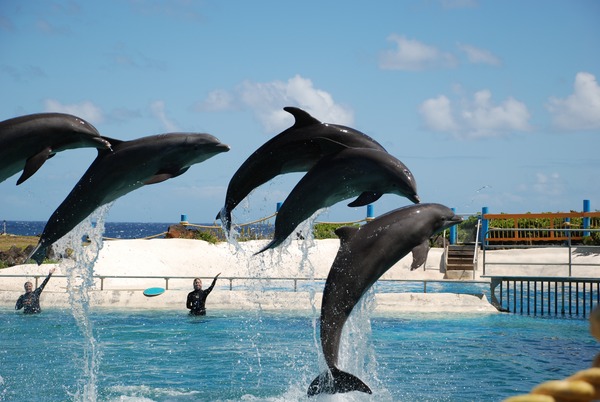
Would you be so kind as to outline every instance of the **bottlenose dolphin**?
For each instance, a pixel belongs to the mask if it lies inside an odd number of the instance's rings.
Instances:
[[[18,180],[17,185],[21,184],[35,173],[44,163],[48,159],[52,157],[58,152],[70,149],[88,147],[94,147],[100,149],[110,149],[109,141],[101,137],[98,131],[91,124],[80,118],[72,115],[59,113],[39,113],[13,118],[0,122],[0,183],[22,170],[24,171]]]
[[[191,165],[202,162],[217,154],[229,151],[229,146],[223,144],[215,137],[209,134],[187,133],[171,133],[140,138],[129,142],[110,139],[112,151],[99,150],[99,154],[69,194],[48,220],[38,244],[29,257],[41,265],[46,253],[46,248],[61,238],[102,205],[109,203],[130,192],[144,185],[158,183],[185,173]]]
[[[292,190],[281,206],[276,216],[273,240],[257,254],[279,245],[295,230],[298,225],[307,219],[320,209],[334,205],[338,202],[361,194],[360,198],[366,198],[366,194],[370,195],[370,203],[386,193],[396,194],[407,198],[414,203],[419,203],[414,177],[408,168],[401,162],[387,152],[375,149],[363,148],[347,148],[339,152],[322,158],[297,184]],[[356,201],[348,205],[353,206]]]
[[[348,147],[357,148],[372,148],[384,151],[383,147],[373,139],[359,131],[345,126],[321,122],[303,110],[295,107],[284,107],[284,110],[293,115],[295,119],[294,125],[269,140],[250,155],[234,174],[228,185],[224,206],[215,219],[221,219],[229,233],[231,225],[231,212],[252,190],[279,175],[294,172],[306,172],[324,156]],[[369,204],[367,202],[356,206]]]
[[[343,327],[354,307],[369,288],[390,268],[399,260],[412,251],[414,260],[413,267],[423,264],[428,250],[428,239],[435,234],[460,222],[461,218],[455,215],[451,209],[439,204],[419,204],[400,208],[383,215],[359,227],[341,227],[335,231],[340,239],[340,247],[331,267],[323,292],[320,322],[320,335],[323,352],[328,368],[311,383],[307,394],[311,396],[321,393],[341,393],[355,390],[370,393],[369,387],[357,377],[341,370],[337,366],[340,340]]]

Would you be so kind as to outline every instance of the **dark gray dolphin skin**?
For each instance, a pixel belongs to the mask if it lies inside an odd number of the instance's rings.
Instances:
[[[52,157],[58,152],[70,149],[88,147],[94,147],[100,149],[110,149],[109,141],[101,137],[98,131],[91,124],[80,118],[72,115],[59,113],[41,113],[22,116],[6,120],[0,122],[0,183],[22,170],[24,171],[18,180],[17,185],[21,184],[35,173],[44,163],[48,159]]]
[[[371,148],[385,150],[381,145],[368,136],[357,130],[341,125],[322,123],[303,110],[295,107],[284,107],[284,110],[293,115],[295,119],[294,125],[272,138],[250,155],[234,174],[228,186],[224,206],[216,218],[222,221],[229,233],[231,225],[231,212],[252,190],[279,175],[294,172],[306,172],[324,156],[348,147],[357,148]]]
[[[405,197],[415,203],[419,203],[415,180],[409,169],[401,162],[387,152],[375,149],[363,148],[347,148],[337,153],[324,157],[302,178],[292,190],[281,206],[276,216],[273,240],[257,254],[279,245],[295,230],[298,225],[307,219],[320,209],[331,206],[343,200],[360,195],[359,199],[366,199],[368,193],[372,196],[367,203],[375,201],[383,194],[390,193]]]
[[[371,394],[369,387],[356,377],[337,368],[340,339],[343,327],[354,307],[369,288],[389,269],[398,261],[412,251],[413,255],[412,269],[424,263],[429,247],[429,238],[435,234],[460,222],[461,218],[455,215],[451,209],[439,204],[419,204],[400,208],[378,217],[360,227],[344,227],[337,229],[336,233],[340,239],[340,247],[331,267],[323,292],[320,322],[320,339],[328,369],[314,380],[309,386],[308,395],[312,396],[321,393],[342,393],[356,390]]]
[[[202,162],[220,153],[229,151],[229,146],[223,144],[215,137],[209,134],[187,133],[171,133],[140,138],[129,142],[110,139],[112,151],[99,150],[99,154],[69,194],[49,219],[42,233],[38,244],[29,257],[41,264],[46,254],[46,248],[61,238],[102,205],[109,203],[130,192],[144,185],[159,183],[185,173],[191,165]]]

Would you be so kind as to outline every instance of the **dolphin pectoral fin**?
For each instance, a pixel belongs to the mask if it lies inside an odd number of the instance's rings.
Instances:
[[[161,174],[157,174],[153,176],[144,182],[145,185],[148,185],[160,183],[165,181],[173,177],[171,174],[167,173],[163,173]]]
[[[414,270],[416,269],[425,263],[428,254],[429,248],[429,241],[428,239],[412,249],[413,259],[410,270]]]
[[[186,172],[189,168],[190,167],[186,167],[175,172],[167,171],[162,171],[158,172],[144,182],[145,185],[156,184],[167,180],[181,175]]]
[[[358,207],[367,205],[376,201],[382,196],[382,193],[372,192],[362,192],[355,200],[348,204],[349,207]]]
[[[46,247],[42,247],[40,243],[39,242],[36,246],[25,260],[26,261],[31,259],[35,261],[38,265],[41,265],[46,255]]]
[[[44,164],[46,160],[54,156],[54,154],[50,147],[46,147],[41,151],[27,159],[23,172],[17,182],[17,185],[21,184],[34,174]]]
[[[358,391],[372,394],[371,389],[361,380],[357,377],[351,374],[338,369],[334,367],[330,371],[326,371],[320,374],[310,385],[306,394],[310,397],[322,393],[334,394],[337,393],[344,393],[354,391]]]

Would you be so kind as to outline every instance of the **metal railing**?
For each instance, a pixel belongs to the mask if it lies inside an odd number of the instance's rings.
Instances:
[[[600,301],[600,278],[576,278],[542,277],[504,276],[493,276],[490,284],[491,302],[498,310],[518,314],[540,316],[548,315],[561,316],[580,316],[584,318],[589,315],[594,308]]]
[[[497,225],[486,234],[486,242],[528,242],[532,243],[574,240],[579,241],[588,236],[591,228],[600,226],[600,212],[568,212],[563,213],[536,213],[514,214],[484,214],[483,218],[487,221],[490,227]]]
[[[254,277],[234,276],[232,277],[219,277],[219,280],[223,280],[228,281],[228,287],[230,291],[234,291],[234,282],[271,282],[286,282],[290,283],[288,291],[298,292],[299,283],[324,283],[327,278],[287,277]],[[428,285],[433,284],[437,284],[449,286],[458,285],[489,284],[488,280],[481,281],[449,280],[411,279],[379,279],[378,283],[383,284],[404,284],[413,283],[420,284],[419,290],[423,293],[428,293]],[[176,280],[189,280],[191,290],[191,282],[198,276],[130,276],[108,275],[97,275],[92,278],[100,280],[100,285],[98,290],[127,290],[119,287],[107,287],[104,280],[111,279],[123,280],[144,279],[144,280],[153,279],[164,280],[165,290],[169,290],[169,281]],[[36,288],[39,281],[44,279],[47,275],[0,274],[0,278],[23,278],[24,281],[34,279]],[[263,290],[278,289],[282,287],[271,286],[263,286]],[[211,281],[214,277],[207,277],[199,276],[204,281]],[[52,278],[68,278],[64,275],[53,275]]]
[[[482,275],[486,276],[486,267],[492,265],[503,266],[557,266],[568,267],[568,276],[572,277],[572,268],[578,266],[592,266],[600,268],[600,253],[595,263],[585,262],[587,263],[577,263],[573,262],[573,258],[574,250],[589,249],[600,249],[600,246],[590,246],[579,244],[575,246],[572,243],[571,231],[581,232],[581,229],[569,229],[565,228],[555,229],[543,229],[547,231],[559,231],[567,233],[566,240],[559,244],[536,244],[534,248],[544,248],[565,249],[567,253],[567,262],[521,262],[517,261],[505,262],[491,262],[487,260],[486,253],[493,250],[509,249],[531,249],[533,245],[505,244],[495,243],[491,245],[488,241],[491,233],[498,231],[512,231],[516,232],[523,231],[529,231],[532,229],[510,229],[505,228],[501,229],[491,229],[484,233],[484,240],[482,241],[483,257],[483,264]],[[593,232],[600,232],[600,229],[586,229],[586,231]]]

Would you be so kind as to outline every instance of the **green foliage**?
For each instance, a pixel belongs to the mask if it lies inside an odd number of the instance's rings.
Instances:
[[[584,245],[593,246],[599,246],[600,244],[600,232],[592,232],[591,231],[590,236],[585,236],[583,239],[583,243]]]
[[[463,220],[460,224],[457,225],[457,239],[459,243],[474,243],[477,232],[477,224],[479,220],[480,216],[478,215],[473,215],[468,218]]]
[[[196,230],[195,233],[194,238],[197,240],[202,240],[212,244],[216,244],[220,241],[219,237],[212,231],[208,230]]]
[[[338,238],[335,234],[335,230],[340,227],[347,226],[354,226],[359,227],[359,224],[349,224],[341,223],[343,224],[321,223],[316,223],[313,227],[313,232],[314,238],[318,240],[321,239],[325,239]]]

